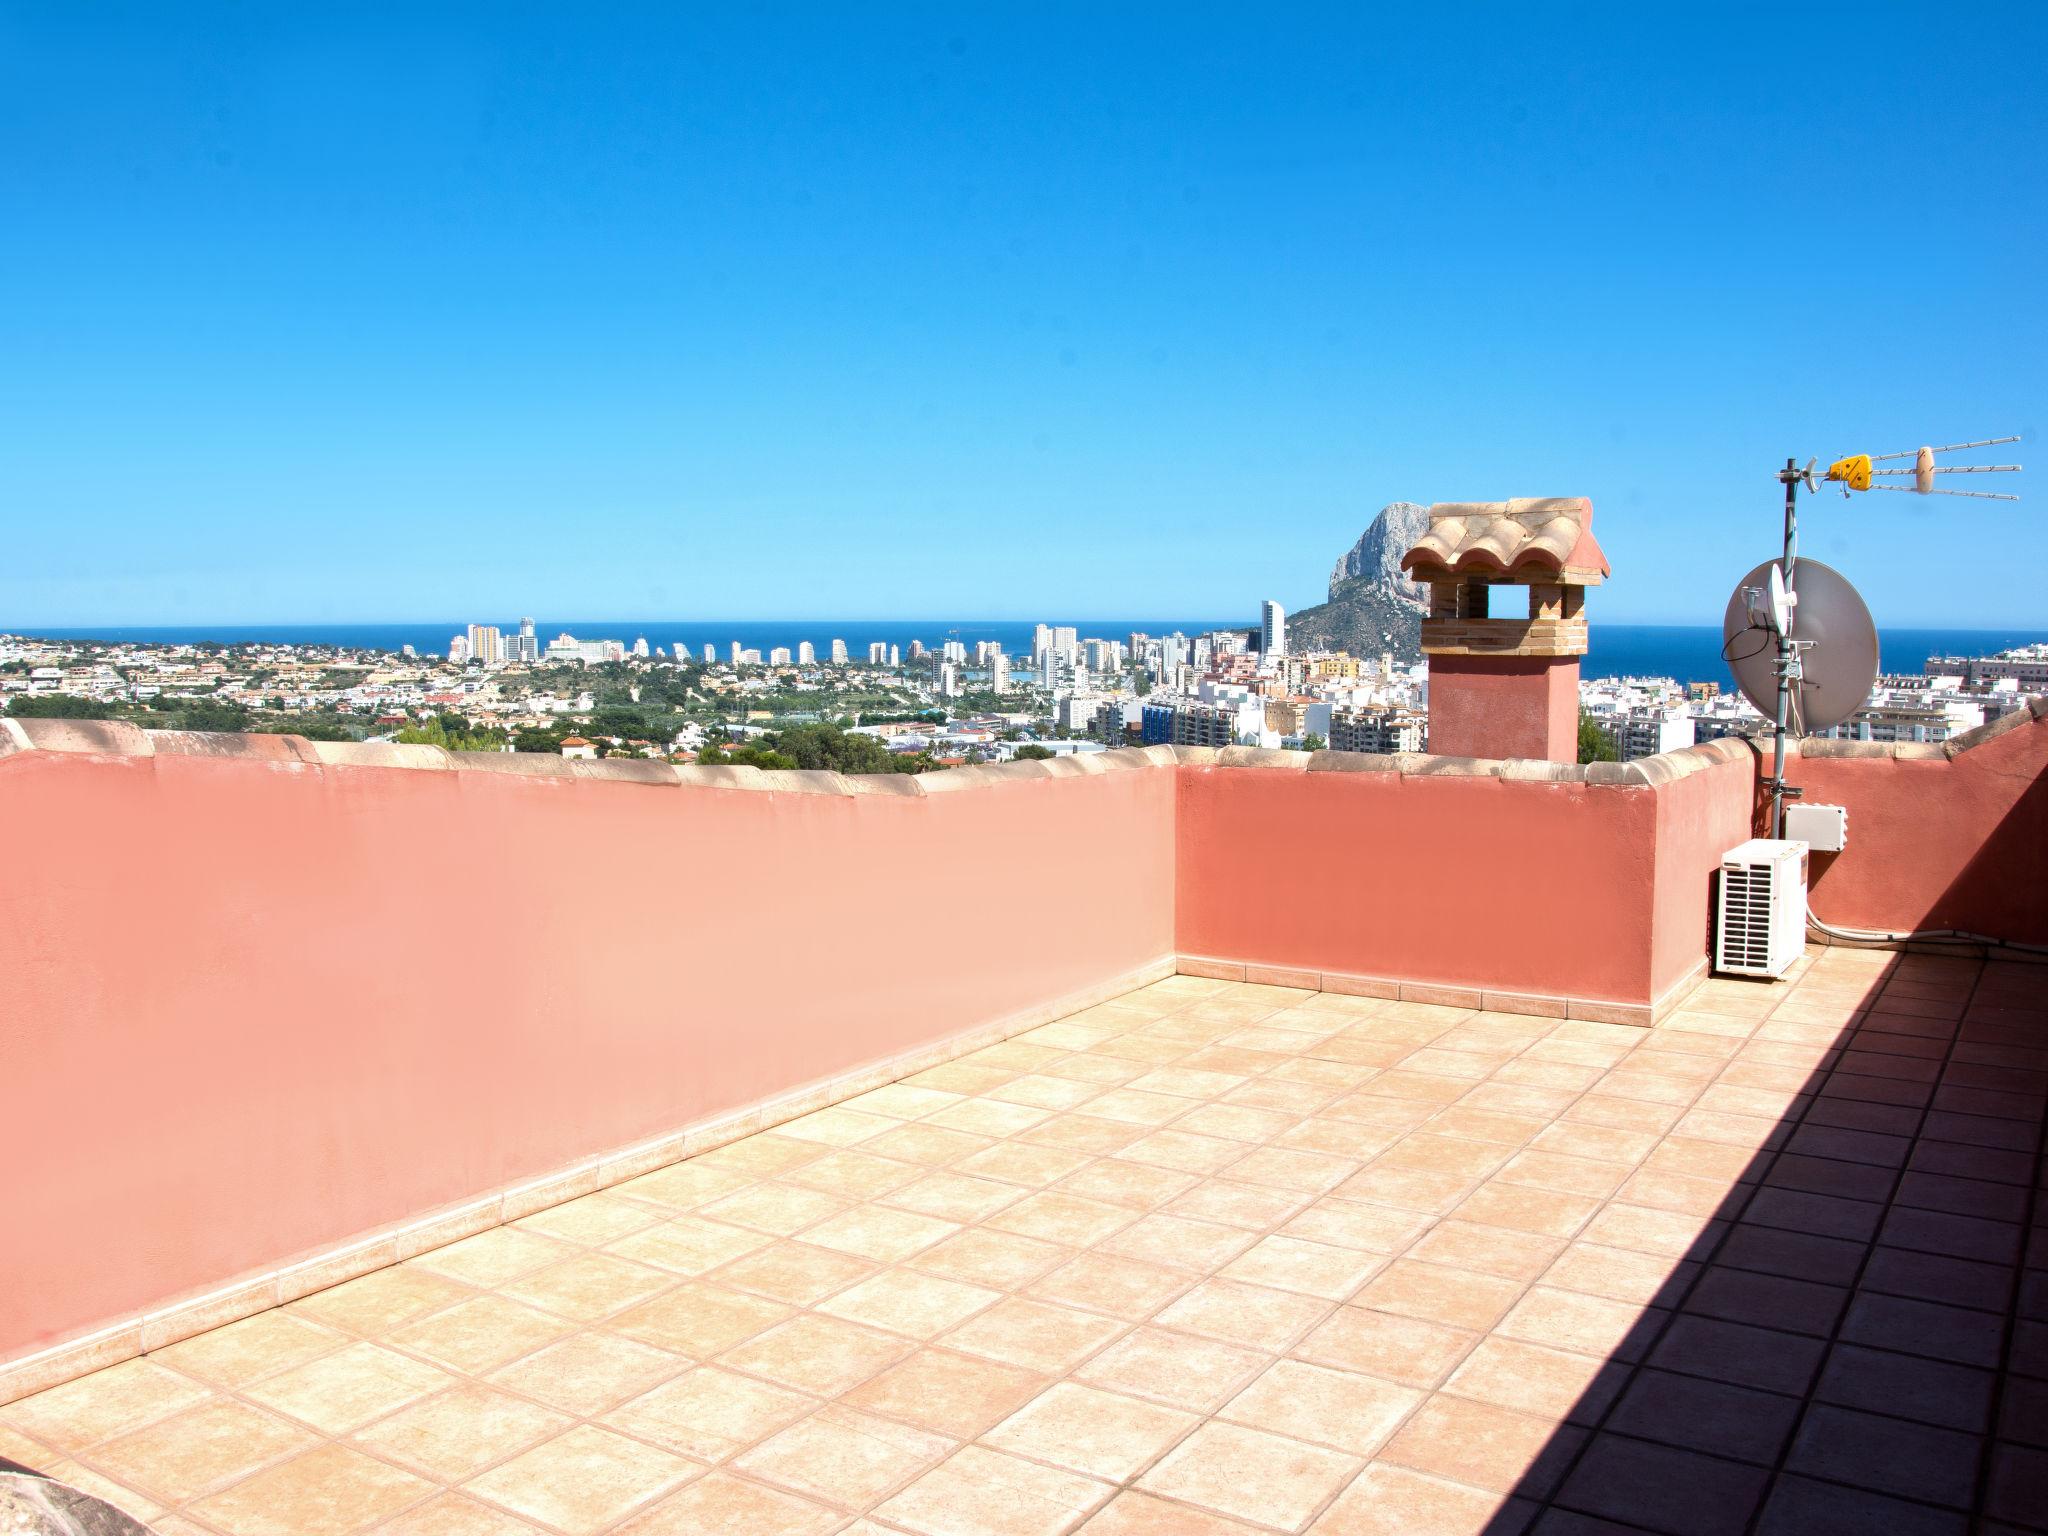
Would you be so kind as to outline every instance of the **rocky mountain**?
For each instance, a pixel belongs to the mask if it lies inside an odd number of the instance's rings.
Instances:
[[[1420,661],[1419,626],[1427,607],[1427,586],[1407,579],[1398,561],[1428,527],[1427,507],[1400,501],[1383,508],[1356,543],[1338,561],[1330,578],[1328,602],[1288,615],[1287,628],[1291,648],[1341,648],[1363,658],[1374,658],[1390,650],[1399,664]]]

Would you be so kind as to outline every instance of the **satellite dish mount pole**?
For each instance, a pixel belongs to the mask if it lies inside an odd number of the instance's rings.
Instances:
[[[1793,689],[1802,672],[1792,636],[1797,608],[1791,607],[1778,634],[1778,683],[1772,775],[1767,782],[1771,792],[1771,838],[1776,839],[1783,836],[1783,807],[1786,796],[1798,796],[1798,790],[1787,788],[1784,781]],[[1801,482],[1811,483],[1811,466],[1802,472],[1795,459],[1788,458],[1784,469],[1776,475],[1785,488],[1784,518],[1783,577],[1787,591],[1796,590],[1794,581],[1797,553],[1796,497]]]

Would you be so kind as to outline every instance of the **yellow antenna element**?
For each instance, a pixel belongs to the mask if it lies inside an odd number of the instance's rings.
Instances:
[[[2000,493],[1954,490],[1936,486],[1935,476],[2018,472],[2020,465],[1957,465],[1936,463],[1936,455],[2021,441],[2011,436],[1872,455],[1862,454],[1841,458],[1830,465],[1825,477],[1828,482],[1843,486],[1845,495],[1852,491],[1880,490],[1928,495],[1945,495],[1983,499],[2018,500],[2016,496]],[[1913,468],[1873,468],[1873,463],[1911,458]],[[1882,483],[1889,479],[1910,480],[1909,484]]]
[[[1828,482],[1840,483],[1853,491],[1867,491],[1871,486],[1872,460],[1868,454],[1847,457],[1836,461],[1829,466],[1825,477]]]

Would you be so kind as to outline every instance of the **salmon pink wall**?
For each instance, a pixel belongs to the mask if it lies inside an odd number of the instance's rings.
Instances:
[[[1843,853],[1814,855],[1810,867],[1810,906],[1817,919],[1839,926],[1890,931],[1958,929],[2018,943],[2048,944],[2048,719],[2024,720],[1952,757],[1800,756],[1787,773],[1809,803],[1842,805],[1848,808],[1848,840]]]
[[[1739,757],[1658,786],[1654,917],[1650,957],[1652,998],[1660,999],[1700,968],[1701,961],[1711,954],[1714,892],[1724,854],[1753,836],[1757,765],[1746,751]]]
[[[0,1360],[367,1232],[1109,981],[1172,952],[1174,769],[1153,763],[1097,774],[980,784],[925,796],[768,792],[190,755],[109,756],[35,750],[0,757],[0,1062]],[[1004,920],[1043,917],[1022,940]]]
[[[1182,767],[1179,826],[1178,927],[1180,952],[1262,964],[1478,988],[1641,1003],[1651,999],[1651,941],[1659,789],[1536,781],[1485,775]]]

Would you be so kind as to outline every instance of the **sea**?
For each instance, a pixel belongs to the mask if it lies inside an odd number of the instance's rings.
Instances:
[[[870,642],[880,641],[908,648],[913,639],[934,650],[947,640],[998,642],[1012,657],[1031,653],[1034,623],[1027,621],[961,619],[881,621],[787,620],[706,622],[552,619],[535,621],[542,645],[565,631],[579,639],[646,640],[651,648],[669,654],[678,642],[700,657],[707,643],[725,658],[732,643],[766,652],[809,640],[824,657],[833,638],[845,640],[853,660],[864,661]],[[322,645],[396,652],[408,644],[421,654],[445,654],[451,638],[467,629],[464,623],[343,623],[316,624],[40,627],[11,631],[40,638],[159,644],[201,643]],[[1582,677],[1669,677],[1684,681],[1729,682],[1718,627],[1594,623]],[[1889,628],[1880,631],[1880,669],[1890,673],[1918,673],[1931,656],[1985,656],[2022,644],[2048,642],[2048,629]],[[1136,618],[1044,621],[1072,625],[1082,637],[1125,639],[1132,631],[1155,635],[1253,627],[1244,619]],[[517,629],[516,618],[499,625],[508,635]]]

